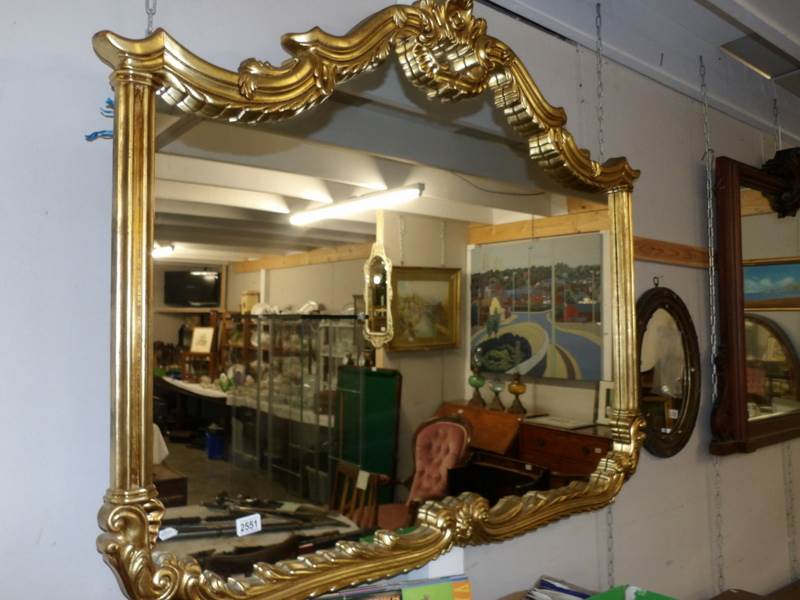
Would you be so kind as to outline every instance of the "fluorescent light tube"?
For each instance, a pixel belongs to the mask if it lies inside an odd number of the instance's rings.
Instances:
[[[292,225],[300,226],[327,219],[334,219],[341,218],[354,214],[376,209],[388,208],[419,198],[424,190],[424,184],[415,184],[409,186],[371,193],[356,198],[351,200],[337,203],[320,208],[295,213],[290,216],[290,221]]]
[[[165,258],[171,255],[174,251],[174,244],[161,245],[156,242],[153,247],[151,253],[152,258]]]

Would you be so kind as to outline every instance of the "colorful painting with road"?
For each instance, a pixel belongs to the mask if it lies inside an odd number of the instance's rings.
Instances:
[[[471,252],[470,303],[471,333],[471,353],[480,352],[483,371],[491,373],[511,373],[518,371],[525,376],[594,381],[603,379],[602,354],[603,309],[602,300],[602,267],[603,243],[601,234],[584,235],[477,246]]]

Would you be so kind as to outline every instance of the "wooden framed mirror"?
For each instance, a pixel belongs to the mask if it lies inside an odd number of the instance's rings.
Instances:
[[[411,5],[393,5],[366,18],[341,37],[317,30],[283,37],[283,45],[292,56],[279,67],[250,58],[235,72],[216,67],[188,51],[161,29],[142,40],[127,39],[106,31],[95,34],[94,51],[112,69],[111,82],[115,91],[114,172],[111,482],[99,515],[98,547],[129,598],[301,598],[400,573],[422,565],[457,545],[499,542],[573,514],[609,505],[636,468],[642,439],[638,406],[633,288],[632,190],[639,173],[623,158],[594,162],[565,128],[566,114],[546,101],[528,72],[507,44],[488,35],[486,22],[473,16],[471,0],[421,1]],[[153,378],[154,268],[151,254],[156,228],[155,206],[158,186],[181,178],[184,161],[156,154],[156,123],[161,104],[176,112],[229,124],[238,134],[246,129],[235,124],[249,124],[254,129],[287,120],[330,99],[345,81],[379,67],[391,56],[395,57],[405,78],[434,100],[465,102],[491,91],[497,108],[520,137],[536,171],[556,188],[606,202],[609,251],[608,301],[611,375],[615,385],[607,449],[590,472],[548,488],[502,497],[494,505],[473,491],[421,503],[409,532],[380,529],[356,540],[340,541],[331,548],[287,560],[266,558],[242,572],[204,569],[197,558],[170,549],[164,526],[165,507],[153,483]],[[330,392],[399,389],[397,371],[378,368],[352,372],[353,365],[344,366],[338,377],[354,376],[346,390],[327,388],[320,377],[308,378],[314,360],[286,360],[290,373],[310,394],[313,410],[304,405],[283,407],[284,420],[319,431],[343,419],[331,411]],[[264,371],[263,355],[277,356],[336,346],[320,330],[332,326],[311,302],[304,304],[304,314],[276,318],[281,327],[297,327],[293,332],[266,331],[257,318],[246,336],[255,350],[255,370]],[[250,517],[297,512],[292,521],[317,518],[319,506],[255,503],[249,498],[220,497],[217,503]],[[327,477],[351,477],[357,489],[375,498],[382,479],[362,464],[353,471],[341,466]],[[320,494],[325,478],[316,466],[307,465],[319,487],[300,486],[300,493]],[[262,429],[261,407],[257,404],[253,421],[240,420],[230,428]],[[364,260],[363,244],[340,252]],[[205,163],[194,174],[210,178],[212,166]],[[384,242],[388,232],[376,223],[376,242]],[[376,392],[391,405],[399,392]],[[308,253],[322,261],[330,254],[315,249]],[[436,188],[425,180],[426,194],[436,196]],[[207,179],[190,181],[190,185],[211,185]],[[216,434],[208,428],[209,453]],[[449,251],[443,235],[441,257]],[[265,453],[259,448],[256,463]]]
[[[658,285],[646,291],[638,300],[636,306],[640,394],[640,408],[647,424],[644,446],[652,454],[664,458],[677,454],[687,443],[695,426],[700,402],[700,356],[696,332],[687,308],[679,296],[669,289]]]
[[[750,452],[764,446],[800,436],[800,398],[797,391],[794,361],[798,343],[795,333],[800,330],[800,306],[795,281],[800,221],[796,216],[800,200],[798,193],[798,148],[780,151],[760,169],[725,157],[716,160],[716,186],[718,237],[717,262],[719,273],[720,305],[720,378],[719,401],[712,414],[712,453]]]

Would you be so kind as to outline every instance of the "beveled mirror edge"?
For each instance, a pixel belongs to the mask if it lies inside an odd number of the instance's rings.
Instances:
[[[675,322],[682,339],[682,346],[688,371],[685,376],[683,410],[674,429],[679,429],[664,436],[648,436],[644,442],[644,447],[652,454],[661,458],[668,458],[678,453],[688,442],[695,427],[699,410],[701,377],[699,347],[696,331],[688,309],[679,295],[669,288],[658,286],[646,290],[638,299],[636,305],[637,331],[637,374],[641,370],[641,351],[647,324],[658,309],[665,310]]]
[[[161,29],[143,40],[128,40],[107,31],[94,36],[94,50],[112,69],[111,82],[115,90],[114,187],[112,266],[112,370],[111,481],[98,517],[102,531],[96,544],[129,598],[301,598],[415,569],[454,546],[505,540],[575,513],[597,509],[611,503],[637,465],[642,438],[637,402],[631,203],[633,183],[639,174],[623,158],[596,163],[563,126],[567,115],[546,102],[522,63],[504,43],[487,35],[485,21],[472,17],[472,0],[421,1],[411,5],[392,5],[363,21],[343,37],[331,36],[317,29],[304,34],[283,36],[283,46],[295,57],[278,67],[251,59],[242,63],[238,74],[215,67],[187,51]],[[532,159],[553,178],[573,189],[607,193],[612,237],[614,377],[617,384],[612,432],[613,446],[587,482],[575,482],[564,488],[505,498],[490,509],[486,500],[472,493],[422,505],[412,533],[377,532],[374,543],[341,542],[336,549],[273,565],[257,564],[251,577],[225,580],[189,561],[153,549],[164,510],[153,487],[149,455],[152,431],[150,347],[151,341],[153,205],[155,94],[187,112],[238,122],[288,118],[326,99],[338,83],[379,66],[394,50],[408,80],[434,98],[451,101],[470,97],[491,89],[513,128],[528,139]],[[474,61],[449,62],[446,56],[474,56]],[[458,45],[459,53],[443,52]]]

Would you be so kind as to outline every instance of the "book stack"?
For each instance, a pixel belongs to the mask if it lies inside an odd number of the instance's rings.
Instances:
[[[472,600],[471,587],[468,579],[463,576],[458,576],[426,580],[413,580],[386,582],[354,588],[322,596],[320,600]]]
[[[587,599],[593,596],[594,592],[587,590],[566,582],[561,581],[551,577],[543,576],[538,581],[534,587],[525,594],[525,600],[566,600]]]

